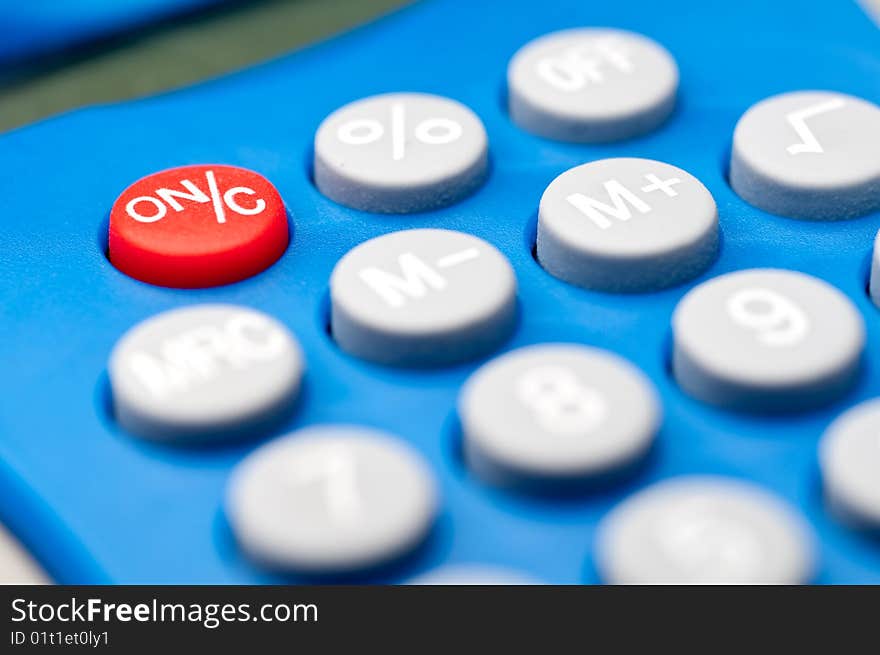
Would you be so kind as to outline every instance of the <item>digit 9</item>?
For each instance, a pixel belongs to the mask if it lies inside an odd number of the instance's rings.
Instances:
[[[788,298],[772,290],[765,288],[752,287],[739,290],[730,297],[726,304],[728,314],[738,325],[756,331],[758,341],[767,346],[776,347],[792,346],[800,342],[805,336],[809,328],[809,322],[806,315],[800,307]]]

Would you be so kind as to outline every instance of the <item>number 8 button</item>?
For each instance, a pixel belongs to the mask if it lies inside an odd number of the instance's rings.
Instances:
[[[841,293],[823,281],[801,273],[772,269],[754,269],[724,275],[698,286],[683,298],[673,314],[673,374],[683,390],[700,400],[732,409],[761,412],[804,409],[833,399],[844,393],[855,380],[865,340],[863,321],[852,303]]]
[[[572,344],[544,344],[519,349],[497,358],[480,368],[464,385],[458,403],[464,441],[464,452],[470,469],[492,484],[541,490],[594,480],[627,471],[648,452],[660,425],[662,410],[655,389],[643,373],[621,357],[601,349]]]

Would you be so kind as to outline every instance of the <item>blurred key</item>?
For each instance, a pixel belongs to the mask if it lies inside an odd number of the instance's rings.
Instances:
[[[813,536],[806,524],[793,509],[773,495],[750,483],[725,478],[693,476],[669,479],[638,492],[613,509],[600,524],[596,548],[596,562],[603,580],[612,584],[804,584],[811,580],[815,569]]]
[[[214,440],[260,432],[291,408],[299,392],[305,365],[302,352],[294,336],[279,322],[263,313],[235,305],[203,304],[164,312],[133,327],[119,341],[111,354],[109,368],[115,418],[124,429],[145,438],[169,442]]]
[[[846,521],[872,528],[880,527],[880,399],[874,399],[860,404],[848,410],[835,420],[825,432],[819,445],[819,459],[826,497],[833,510]]]
[[[327,574],[349,572],[380,565],[412,551],[425,537],[433,524],[439,499],[431,470],[419,455],[402,440],[376,430],[346,425],[324,425],[306,428],[274,440],[258,448],[234,469],[227,491],[226,512],[240,546],[249,558],[268,568]]]
[[[650,380],[632,364],[610,352],[574,344],[544,344],[519,349],[494,359],[480,368],[467,380],[460,394],[458,408],[462,426],[465,456],[471,469],[492,483],[515,486],[550,486],[600,477],[626,468],[646,455],[660,426],[662,412],[658,396]]]

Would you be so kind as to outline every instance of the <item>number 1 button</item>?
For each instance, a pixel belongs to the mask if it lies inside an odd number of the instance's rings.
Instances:
[[[289,239],[287,217],[280,195],[269,181],[253,171],[225,165],[195,165],[161,171],[135,182],[122,193],[112,208],[109,229],[109,258],[116,268],[136,279],[161,286],[184,288],[210,287],[239,281],[256,274],[273,264],[286,249]]]

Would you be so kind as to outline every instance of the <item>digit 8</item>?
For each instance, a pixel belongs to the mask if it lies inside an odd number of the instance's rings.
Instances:
[[[606,405],[601,394],[594,389],[581,385],[573,372],[563,366],[540,366],[528,370],[517,379],[516,388],[517,396],[521,403],[531,410],[537,422],[547,431],[559,434],[581,434],[590,432],[598,426],[605,417]]]

